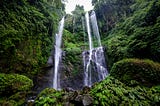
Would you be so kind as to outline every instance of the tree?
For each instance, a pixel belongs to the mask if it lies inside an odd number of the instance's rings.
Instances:
[[[107,32],[111,30],[115,25],[118,21],[124,18],[129,15],[130,15],[131,12],[130,5],[133,4],[134,0],[99,0],[101,1],[97,0],[93,0],[92,3],[93,4],[95,8],[94,8],[96,12],[99,26],[100,28],[100,32],[101,30],[102,35]]]

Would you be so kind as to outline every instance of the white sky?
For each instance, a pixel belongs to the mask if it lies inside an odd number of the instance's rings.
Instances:
[[[92,0],[65,0],[69,2],[65,3],[66,5],[65,9],[66,13],[72,13],[70,12],[74,10],[76,5],[78,5],[82,6],[83,5],[84,6],[84,10],[87,11],[94,9],[93,8],[92,3],[91,5]]]

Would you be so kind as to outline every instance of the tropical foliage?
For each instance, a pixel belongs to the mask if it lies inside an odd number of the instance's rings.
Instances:
[[[133,87],[129,87],[124,84],[118,80],[110,76],[103,81],[98,84],[94,85],[90,92],[93,96],[94,100],[94,105],[108,106],[113,105],[127,105],[127,106],[131,105],[135,105],[139,106],[139,105],[143,106],[150,105],[158,105],[160,101],[160,93],[159,86],[154,87],[150,88],[148,88],[142,87],[138,85]]]
[[[60,91],[57,91],[51,88],[46,88],[40,93],[38,95],[33,105],[39,106],[62,105],[82,105],[86,104],[98,106],[123,105],[133,105],[148,106],[152,105],[157,106],[160,104],[160,39],[160,0],[92,0],[97,18],[103,46],[107,48],[105,52],[108,68],[110,73],[106,79],[100,82],[95,83],[91,88],[87,87],[79,91],[75,91],[71,89],[64,89]],[[0,105],[5,106],[5,105],[12,106],[26,105],[26,100],[33,87],[36,88],[37,75],[42,78],[43,74],[48,73],[47,71],[42,71],[46,65],[46,63],[51,51],[54,47],[54,36],[58,29],[58,22],[65,13],[64,10],[65,6],[61,0],[0,0],[0,80]],[[63,80],[70,80],[71,84],[75,84],[80,85],[82,79],[83,73],[82,53],[84,50],[88,50],[88,43],[85,25],[84,8],[85,7],[77,5],[75,9],[72,13],[65,16],[65,27],[62,42],[62,48],[63,52],[62,57],[63,71],[65,75],[63,75]]]
[[[104,45],[106,45],[108,49],[107,53],[109,60],[109,67],[111,67],[115,61],[116,62],[124,58],[129,58],[127,57],[136,58],[140,58],[142,59],[147,58],[156,61],[160,62],[160,52],[159,48],[160,42],[160,38],[159,33],[160,31],[159,24],[160,26],[159,19],[160,14],[156,12],[160,10],[160,8],[159,1],[153,0],[152,1],[144,0],[143,2],[139,1],[136,1],[131,7],[132,10],[134,10],[133,14],[132,14],[126,18],[125,17],[125,21],[117,23],[115,27],[104,41]]]
[[[0,37],[1,41],[0,46],[0,64],[1,64],[0,68],[1,72],[9,73],[10,72],[18,73],[22,73],[29,76],[30,77],[38,72],[39,72],[41,66],[45,64],[46,62],[52,47],[53,39],[52,41],[55,31],[57,31],[57,25],[59,17],[60,16],[57,15],[62,13],[55,7],[59,4],[55,5],[51,5],[50,2],[44,1],[22,0],[18,1],[2,0],[0,6],[1,4],[0,12],[1,16],[0,18],[1,22],[0,29],[1,36]]]

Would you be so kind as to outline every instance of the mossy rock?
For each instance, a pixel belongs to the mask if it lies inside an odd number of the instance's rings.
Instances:
[[[0,77],[0,95],[2,96],[6,96],[4,97],[10,96],[18,92],[21,92],[30,90],[32,88],[33,84],[32,80],[25,76],[16,74],[2,74],[1,72]]]
[[[132,80],[134,80],[140,84],[145,85],[143,86],[148,86],[159,85],[160,79],[160,64],[152,61],[150,60],[131,59],[125,59],[123,60],[122,60],[114,64],[111,70],[110,75],[118,79],[124,83],[128,85],[133,85],[130,83],[134,81]]]
[[[18,106],[16,102],[13,100],[0,99],[0,106]]]
[[[63,91],[56,91],[55,89],[51,88],[47,88],[42,91],[40,93],[36,99],[35,104],[35,106],[58,106],[56,105],[61,106],[62,106],[62,99]]]

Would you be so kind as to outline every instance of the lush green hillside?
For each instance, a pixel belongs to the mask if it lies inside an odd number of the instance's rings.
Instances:
[[[28,94],[28,90],[29,92],[33,86],[33,82],[31,80],[36,78],[35,76],[40,72],[42,67],[46,64],[48,58],[53,47],[54,36],[57,31],[58,23],[62,16],[63,12],[62,13],[63,5],[60,0],[53,1],[51,0],[1,0],[0,3],[0,73],[6,73],[0,75],[0,105],[18,106],[22,105],[26,102],[26,98]],[[15,73],[20,74],[22,75],[16,75]],[[28,76],[29,78],[25,77]]]
[[[160,11],[160,0],[93,0],[94,9],[96,13],[101,36],[102,44],[106,49],[105,53],[108,67],[110,73],[107,78],[103,81],[95,83],[91,88],[85,86],[82,90],[74,91],[73,89],[67,88],[60,91],[57,91],[51,88],[47,88],[38,94],[34,103],[31,102],[27,105],[46,106],[55,106],[57,105],[62,106],[67,105],[71,106],[84,105],[104,106],[117,105],[124,105],[128,106],[132,105],[141,106],[158,106],[160,103]],[[54,36],[58,29],[58,23],[64,14],[64,4],[61,3],[61,0],[1,0],[0,3],[0,79],[0,105],[18,106],[26,104],[27,98],[33,94],[32,87],[36,85],[32,80],[37,78],[39,72],[42,79],[44,74],[48,71],[41,72],[42,68],[45,69],[46,63],[54,43]],[[63,33],[62,44],[63,55],[62,60],[62,69],[63,75],[61,76],[63,81],[64,87],[73,86],[73,88],[79,87],[83,85],[83,73],[82,52],[88,49],[88,38],[85,30],[84,10],[83,6],[76,6],[76,10],[72,12],[72,15],[67,14],[65,17],[65,28]]]
[[[141,1],[137,0],[134,4],[131,5],[130,9],[134,12],[127,17],[122,17],[123,19],[123,21],[118,22],[115,27],[115,28],[112,29],[108,35],[108,36],[103,39],[103,44],[107,46],[107,52],[109,65],[110,69],[114,62],[116,62],[119,60],[126,58],[134,58],[149,59],[160,62],[160,47],[159,49],[160,41],[160,34],[159,36],[160,28],[160,17],[159,19],[160,13],[157,11],[160,11],[160,5],[159,1],[155,0],[150,0],[152,1],[145,0]]]
[[[1,22],[0,29],[1,36],[0,37],[1,41],[0,46],[0,71],[6,73],[22,73],[30,77],[38,72],[42,66],[42,65],[46,64],[46,62],[50,53],[52,47],[53,41],[53,36],[57,30],[58,23],[62,13],[61,14],[60,7],[61,9],[61,4],[56,4],[52,5],[48,2],[41,0],[42,1],[24,0],[16,1],[2,0],[0,4],[0,15],[1,13],[0,22]]]

